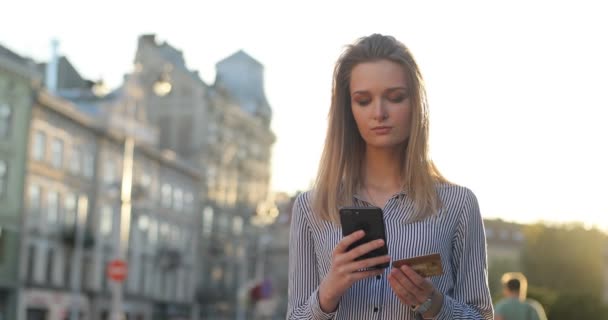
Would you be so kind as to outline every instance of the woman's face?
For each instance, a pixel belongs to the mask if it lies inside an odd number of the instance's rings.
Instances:
[[[404,68],[399,64],[386,60],[380,60],[375,62],[367,62],[356,65],[351,72],[350,91],[352,110],[358,129],[368,148],[395,148],[406,142],[410,134],[411,112],[410,89],[408,85]]]

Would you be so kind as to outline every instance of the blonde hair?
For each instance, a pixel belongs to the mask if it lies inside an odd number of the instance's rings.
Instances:
[[[352,204],[354,194],[362,185],[361,176],[365,147],[365,142],[358,131],[351,108],[350,85],[350,76],[353,68],[360,63],[386,60],[401,64],[408,80],[409,98],[412,104],[412,114],[410,135],[407,142],[403,147],[401,175],[402,188],[414,202],[415,214],[414,220],[419,220],[438,211],[442,205],[436,190],[436,182],[447,182],[430,159],[428,152],[429,120],[426,92],[422,76],[416,63],[408,48],[393,37],[376,34],[362,38],[348,47],[336,63],[333,76],[332,97],[328,120],[328,126],[325,143],[313,192],[312,206],[316,215],[322,219],[339,223],[338,208]]]

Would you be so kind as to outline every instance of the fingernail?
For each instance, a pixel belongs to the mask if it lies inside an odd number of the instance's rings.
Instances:
[[[380,239],[381,240],[377,240],[377,242],[380,246],[381,245],[385,242],[384,241]]]

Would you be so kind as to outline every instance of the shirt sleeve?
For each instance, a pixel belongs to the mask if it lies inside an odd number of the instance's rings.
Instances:
[[[488,281],[485,232],[477,200],[474,194],[468,188],[459,222],[453,242],[453,251],[452,262],[454,266],[455,280],[452,296],[445,294],[442,308],[436,318],[440,320],[457,319],[465,319],[469,320],[478,319],[492,320],[494,316]]]
[[[319,302],[318,293],[320,282],[318,271],[316,267],[316,259],[311,231],[303,209],[303,195],[299,195],[295,202],[291,218],[289,252],[288,306],[287,313],[287,319],[293,320],[298,319],[307,319],[324,320],[331,319],[335,316],[335,312],[331,313],[326,313],[321,310]]]

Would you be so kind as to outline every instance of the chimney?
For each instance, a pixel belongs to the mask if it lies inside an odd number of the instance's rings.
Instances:
[[[53,39],[51,42],[51,55],[46,67],[46,86],[49,92],[56,94],[58,85],[58,60],[59,62],[58,51],[59,43],[57,39]]]

